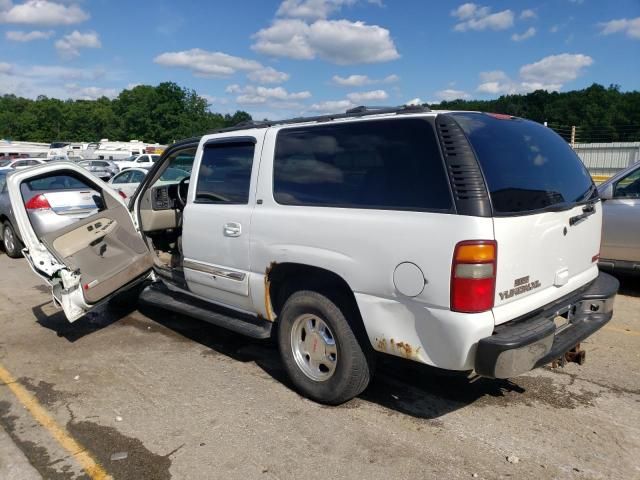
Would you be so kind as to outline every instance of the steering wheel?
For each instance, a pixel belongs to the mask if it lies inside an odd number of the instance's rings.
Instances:
[[[184,209],[186,205],[186,201],[189,185],[190,177],[185,177],[178,183],[177,192],[177,198],[178,206],[180,210]]]

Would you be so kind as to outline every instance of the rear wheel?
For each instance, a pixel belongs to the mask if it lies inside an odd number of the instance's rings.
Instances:
[[[326,296],[314,291],[298,291],[287,299],[278,320],[278,341],[281,357],[288,374],[298,391],[310,399],[327,404],[340,404],[356,396],[366,388],[372,375],[372,365],[340,307]]]
[[[22,252],[23,244],[17,236],[11,224],[8,221],[3,224],[3,241],[6,254],[11,258],[18,258],[22,257]]]

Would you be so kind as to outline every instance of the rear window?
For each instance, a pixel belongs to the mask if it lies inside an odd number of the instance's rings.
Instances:
[[[67,175],[56,175],[32,180],[24,182],[29,190],[34,191],[58,191],[84,189],[92,189],[88,185],[73,176]]]
[[[450,191],[433,129],[427,120],[414,118],[364,121],[309,127],[290,128],[280,131],[277,138],[274,166],[274,197],[279,204],[403,210],[449,210],[452,206]]]
[[[480,113],[457,113],[452,114],[466,134],[478,158],[490,192],[494,212],[498,214],[508,214],[534,211],[555,206],[568,208],[578,202],[584,201],[595,191],[590,175],[579,158],[566,141],[549,129],[538,123],[526,120]]]

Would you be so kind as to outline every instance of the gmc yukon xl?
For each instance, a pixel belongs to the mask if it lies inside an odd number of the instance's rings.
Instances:
[[[359,107],[343,114],[244,125],[176,143],[165,151],[127,204],[109,185],[72,163],[47,164],[19,172],[8,178],[10,196],[28,263],[51,288],[54,300],[72,322],[102,303],[127,290],[136,292],[140,301],[207,321],[256,338],[275,338],[287,373],[300,393],[322,403],[339,404],[363,392],[373,375],[377,351],[449,370],[470,371],[491,378],[512,377],[558,359],[610,320],[618,281],[597,269],[603,209],[596,189],[583,164],[563,139],[538,123],[506,115],[471,112],[431,111],[425,107],[374,109]],[[23,183],[51,176],[68,176],[86,183],[96,194],[97,213],[51,233],[38,236],[30,223],[20,188]],[[159,180],[168,167],[186,172],[173,182]]]

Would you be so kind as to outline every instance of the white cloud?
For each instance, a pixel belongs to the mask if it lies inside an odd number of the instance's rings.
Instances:
[[[640,16],[632,19],[624,18],[601,23],[599,25],[601,29],[601,34],[606,35],[617,33],[623,33],[630,38],[636,39],[640,39]]]
[[[37,30],[28,32],[20,31],[8,31],[4,34],[6,38],[11,41],[24,42],[28,42],[36,40],[47,39],[54,35],[54,31],[40,31]]]
[[[359,87],[367,85],[380,83],[384,84],[395,83],[401,78],[395,74],[388,75],[388,76],[381,79],[373,79],[365,75],[360,75],[354,74],[347,77],[342,77],[335,74],[332,78],[332,83],[339,86],[350,87]]]
[[[486,82],[499,81],[508,79],[508,78],[505,72],[500,70],[496,70],[494,71],[488,71],[480,73],[480,77],[481,81]]]
[[[480,31],[489,29],[494,30],[503,30],[512,27],[514,23],[514,13],[509,9],[494,13],[491,13],[491,8],[471,3],[466,3],[461,5],[456,9],[451,11],[451,15],[457,18],[459,22],[454,27],[454,31],[464,31],[473,30]]]
[[[347,77],[343,77],[336,75],[332,76],[332,82],[337,85],[341,86],[356,87],[367,85],[373,82],[368,76],[364,75],[358,75],[354,74]]]
[[[511,37],[512,40],[517,42],[525,40],[532,37],[536,34],[536,28],[532,27],[529,27],[526,31],[521,34],[514,33]]]
[[[82,33],[76,30],[71,33],[56,41],[54,45],[61,57],[68,59],[80,56],[80,48],[101,48],[101,42],[97,33],[95,32],[90,32]]]
[[[57,25],[68,25],[80,23],[89,19],[89,15],[76,4],[67,5],[46,0],[29,0],[22,4],[14,5],[9,2],[5,2],[5,9],[0,12],[0,23],[44,25],[54,26]]]
[[[165,67],[184,68],[191,70],[195,76],[209,78],[225,78],[234,74],[239,71],[249,72],[263,69],[263,67],[259,62],[238,57],[219,52],[212,52],[196,48],[184,51],[163,53],[155,57],[154,62]]]
[[[328,17],[333,13],[339,11],[342,7],[355,5],[360,0],[283,0],[278,9],[276,15],[280,17],[291,18],[298,18],[311,21],[320,19],[324,19]],[[382,6],[381,0],[367,0],[368,3]]]
[[[520,80],[513,80],[504,72],[500,70],[480,73],[480,83],[477,88],[478,92],[491,95],[516,94],[525,94],[536,90],[559,91],[565,83],[576,79],[583,73],[584,69],[593,63],[593,58],[580,54],[562,54],[546,57],[537,62],[522,66],[519,72]]]
[[[355,105],[349,100],[335,100],[325,101],[318,103],[312,104],[310,108],[312,111],[326,113],[333,113],[342,112],[354,107]]]
[[[534,10],[530,9],[526,9],[521,12],[519,18],[522,20],[532,19],[536,19],[538,16],[536,12]]]
[[[583,69],[593,64],[593,59],[589,56],[581,54],[565,54],[547,56],[539,61],[531,64],[525,65],[519,69],[521,78],[527,82],[545,84],[562,84],[574,80],[583,73]]]
[[[276,104],[282,102],[287,102],[304,100],[310,98],[312,94],[308,91],[294,92],[289,92],[282,87],[277,87],[271,88],[260,86],[256,87],[251,85],[245,86],[241,86],[233,83],[226,88],[226,92],[232,94],[237,94],[236,102],[240,104],[261,104],[269,102]]]
[[[261,69],[253,71],[248,73],[247,76],[252,82],[263,84],[277,84],[285,82],[290,79],[290,75],[284,72],[278,71],[271,67],[266,67]]]
[[[374,101],[382,101],[387,99],[388,95],[386,91],[382,90],[372,90],[374,91],[360,92],[355,92],[347,94],[347,98],[354,103],[364,103]]]
[[[469,99],[472,97],[466,92],[461,90],[449,89],[444,89],[436,92],[436,96],[441,100],[448,101],[459,99]]]
[[[28,65],[0,63],[0,92],[31,98],[35,98],[40,95],[45,95],[49,97],[65,99],[70,98],[96,98],[104,95],[113,96],[117,95],[116,89],[81,85],[81,83],[108,79],[108,72],[101,69],[91,68],[72,68],[54,65]]]
[[[92,86],[85,87],[72,83],[70,84],[66,84],[65,87],[67,90],[70,98],[86,100],[94,100],[103,97],[113,98],[117,96],[119,92],[117,89]]]
[[[376,25],[368,25],[363,22],[353,22],[346,20],[319,20],[310,24],[294,19],[275,20],[271,26],[257,32],[253,37],[256,41],[252,47],[255,51],[266,55],[287,57],[301,60],[319,57],[330,62],[342,65],[352,64],[385,62],[396,59],[400,56],[390,35],[389,30]]]

